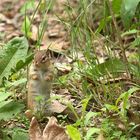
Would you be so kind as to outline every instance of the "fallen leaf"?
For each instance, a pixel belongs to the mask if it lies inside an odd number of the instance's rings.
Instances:
[[[30,120],[31,120],[33,116],[33,112],[30,110],[26,110],[25,112],[25,116]]]
[[[66,106],[61,104],[59,101],[55,100],[54,100],[51,105],[49,109],[50,109],[51,112],[56,113],[61,113],[68,107]]]
[[[63,73],[69,72],[73,69],[72,68],[69,64],[65,63],[55,63],[55,67],[60,71],[65,72]]]
[[[43,140],[42,137],[41,130],[37,121],[35,117],[33,117],[30,124],[29,133],[30,140]]]
[[[32,32],[31,39],[35,41],[37,41],[38,37],[38,28],[34,25],[32,25]]]
[[[51,117],[50,116],[49,121],[42,133],[39,125],[35,117],[33,117],[30,124],[29,133],[30,140],[69,140],[67,133],[66,135],[65,129],[57,124],[57,119],[55,117]]]
[[[0,13],[0,21],[3,22],[7,23],[8,24],[12,24],[12,21],[9,19],[4,15]]]
[[[69,139],[66,133],[65,134],[65,129],[58,125],[57,123],[57,119],[55,117],[51,117],[49,120],[49,121],[45,128],[43,132],[43,140],[69,140]]]

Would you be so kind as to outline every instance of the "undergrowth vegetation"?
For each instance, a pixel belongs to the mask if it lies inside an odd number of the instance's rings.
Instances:
[[[65,103],[74,115],[74,119],[58,115],[58,117],[63,118],[68,133],[72,140],[92,140],[96,139],[101,140],[135,140],[140,139],[140,114],[139,112],[140,108],[139,104],[140,100],[139,96],[140,88],[140,55],[139,14],[140,10],[139,5],[140,0],[72,0],[74,1],[67,0],[65,7],[65,16],[58,15],[55,13],[59,20],[64,26],[70,41],[70,47],[64,52],[54,52],[61,55],[65,54],[71,61],[69,65],[73,68],[68,73],[58,75],[55,81],[53,89],[67,89],[70,93],[75,102]],[[26,85],[27,79],[28,66],[33,58],[32,42],[31,35],[34,34],[31,29],[36,15],[38,12],[42,19],[38,26],[38,36],[37,41],[33,43],[35,48],[40,48],[44,33],[47,26],[47,13],[51,13],[54,5],[55,5],[55,0],[40,0],[36,7],[34,0],[28,0],[21,9],[21,14],[24,14],[24,20],[22,24],[21,30],[23,33],[23,37],[18,37],[14,38],[4,45],[0,51],[0,80],[1,84],[0,91],[0,109],[1,133],[3,136],[4,140],[11,139],[15,140],[21,137],[27,140],[27,131],[29,127],[29,121],[23,114],[25,106],[27,89]],[[10,129],[6,123],[13,125],[15,125],[15,129]],[[14,120],[18,121],[18,125],[13,124]],[[23,127],[19,126],[24,123]]]

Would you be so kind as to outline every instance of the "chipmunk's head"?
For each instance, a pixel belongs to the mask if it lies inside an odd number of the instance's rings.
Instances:
[[[40,50],[36,52],[34,56],[34,63],[37,68],[39,68],[43,69],[48,68],[46,67],[50,65],[50,55],[48,51],[44,50]]]

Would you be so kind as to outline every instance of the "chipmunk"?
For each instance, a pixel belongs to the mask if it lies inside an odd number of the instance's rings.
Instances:
[[[49,108],[49,104],[48,99],[50,99],[50,94],[52,86],[52,82],[54,78],[54,69],[51,58],[50,59],[50,54],[48,51],[44,50],[40,50],[35,53],[33,62],[30,67],[29,69],[29,73],[28,90],[28,95],[27,99],[28,109],[29,109],[36,113],[39,111],[40,112],[46,113],[47,112]]]

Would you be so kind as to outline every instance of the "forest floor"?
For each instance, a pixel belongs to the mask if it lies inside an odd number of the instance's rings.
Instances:
[[[138,112],[139,108],[139,89],[132,87],[135,85],[140,84],[139,80],[133,83],[132,79],[127,77],[127,72],[118,72],[113,78],[112,74],[114,69],[124,70],[123,60],[121,63],[114,58],[111,62],[109,58],[113,58],[112,56],[120,58],[120,54],[121,50],[117,47],[113,47],[119,44],[116,38],[111,42],[102,35],[98,35],[93,39],[91,36],[91,43],[88,39],[89,28],[86,33],[82,29],[83,37],[74,38],[79,30],[79,37],[81,29],[70,24],[76,23],[77,19],[80,19],[74,12],[69,13],[68,9],[76,8],[78,4],[77,0],[71,0],[68,5],[66,0],[56,0],[52,7],[48,10],[46,14],[42,14],[41,7],[39,10],[34,16],[32,21],[30,38],[28,38],[29,43],[29,47],[33,52],[38,41],[38,31],[40,23],[43,23],[45,18],[48,21],[43,32],[43,37],[40,43],[40,50],[49,49],[60,57],[55,58],[55,66],[59,72],[57,80],[53,87],[52,94],[53,98],[59,98],[61,102],[54,102],[54,110],[59,113],[55,114],[59,122],[62,126],[76,122],[75,126],[80,129],[83,136],[85,136],[85,140],[92,140],[89,138],[92,134],[96,134],[94,138],[98,138],[98,140],[104,140],[105,138],[103,134],[104,132],[106,137],[112,137],[109,140],[120,137],[125,140],[130,136],[128,131],[135,140],[135,136],[140,136],[139,129],[138,131],[140,121]],[[32,1],[27,7],[25,6],[26,0],[0,0],[0,46],[2,46],[15,37],[19,37],[24,36],[23,25],[25,21],[25,15],[28,15],[31,19],[35,10],[32,6]],[[27,109],[25,109],[20,115],[20,117],[3,123],[1,127],[10,129],[16,126],[18,126],[26,130],[29,128],[29,120],[21,117]],[[16,98],[23,100],[26,108],[26,99],[27,87],[24,86],[23,91],[20,88],[14,89],[16,93]],[[132,53],[138,52],[136,48],[131,50],[126,50],[126,55],[129,59]],[[96,48],[89,51],[92,48],[83,48],[90,43]],[[95,67],[93,60],[98,59],[97,63],[102,65]],[[73,48],[74,44],[73,45],[74,40],[77,40],[78,48]],[[44,127],[47,123],[40,119],[39,122]],[[136,91],[129,103],[130,96],[135,90]],[[90,93],[94,94],[92,99],[86,93]],[[63,105],[64,99],[67,103],[71,102],[72,104]],[[81,19],[81,23],[79,26],[84,27],[84,23]],[[73,129],[74,133],[79,133],[78,129]],[[98,25],[98,21],[94,24],[94,29]],[[107,71],[103,70],[107,64]],[[100,72],[107,75],[100,76]],[[128,127],[128,122],[133,122]],[[135,128],[136,128],[136,132],[131,133]],[[36,8],[38,2],[34,2]],[[94,82],[94,78],[96,79],[96,76],[99,77]],[[6,130],[9,134],[12,131]],[[106,64],[101,64],[108,60]],[[25,7],[28,9],[26,14]],[[90,35],[95,34],[91,31]],[[110,74],[108,70],[111,70],[112,73]],[[122,67],[119,69],[116,65]],[[94,58],[92,54],[96,54]],[[87,39],[86,43],[84,39]],[[129,38],[128,40],[125,42],[129,42]],[[110,48],[108,49],[109,44]],[[26,73],[25,69],[24,73]]]
[[[62,0],[58,1],[56,1],[54,7],[53,5],[53,9],[45,15],[47,20],[47,25],[42,42],[41,45],[42,43],[41,49],[44,49],[51,45],[55,49],[59,51],[62,51],[67,49],[70,45],[68,38],[67,33],[64,26],[59,19],[59,18],[63,18],[66,16],[65,9],[64,11],[66,1]],[[1,0],[0,5],[0,15],[1,21],[0,23],[1,39],[4,43],[5,42],[16,36],[20,36],[23,35],[22,30],[21,32],[25,13],[23,13],[22,9],[25,3],[25,1],[24,0],[18,1],[5,0]],[[36,41],[37,37],[38,23],[41,23],[42,17],[38,14],[37,14],[34,19],[34,21],[31,29],[33,33],[30,38],[34,41]],[[30,14],[33,14],[33,10],[32,11],[31,9]]]

